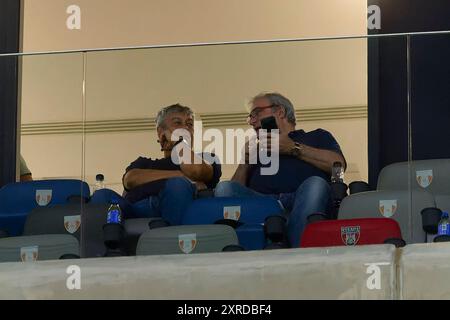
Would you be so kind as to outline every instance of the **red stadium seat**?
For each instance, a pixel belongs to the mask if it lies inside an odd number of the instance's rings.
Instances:
[[[395,220],[387,218],[365,218],[361,219],[335,220],[318,221],[308,224],[303,233],[300,244],[300,248],[316,247],[339,246],[345,246],[364,245],[390,243],[398,244],[403,242],[400,228],[398,224]]]

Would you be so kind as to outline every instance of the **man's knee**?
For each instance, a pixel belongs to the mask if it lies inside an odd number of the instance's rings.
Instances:
[[[165,186],[166,191],[174,192],[176,193],[185,192],[192,193],[195,191],[195,187],[193,183],[191,181],[184,177],[173,177],[175,178],[171,178],[167,179]]]
[[[301,184],[297,190],[297,192],[309,192],[316,193],[329,194],[331,193],[331,189],[329,183],[324,179],[320,177],[316,176],[312,176],[307,179]]]
[[[234,187],[236,183],[237,182],[231,181],[222,181],[217,184],[217,185],[214,193],[215,197],[230,197],[234,195]]]
[[[122,197],[114,191],[109,189],[100,189],[96,191],[95,191],[92,197],[90,202],[93,203],[110,203],[112,199],[115,199],[120,200]]]

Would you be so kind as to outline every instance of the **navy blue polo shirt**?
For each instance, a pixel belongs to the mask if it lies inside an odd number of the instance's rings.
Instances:
[[[274,175],[261,175],[260,167],[271,167],[270,163],[266,165],[256,164],[250,166],[250,170],[247,182],[248,187],[258,192],[266,194],[275,194],[295,192],[300,185],[308,178],[312,176],[318,176],[328,181],[332,180],[330,174],[302,160],[290,155],[279,155],[279,171]],[[293,131],[289,133],[289,137],[296,142],[319,149],[324,149],[334,151],[342,155],[341,148],[333,136],[328,131],[321,129],[317,129],[308,133],[303,130]]]
[[[138,186],[130,190],[127,190],[124,185],[124,189],[126,192],[125,199],[132,203],[136,202],[154,195],[158,195],[160,191],[164,188],[167,179],[161,179]],[[128,166],[124,175],[132,169],[144,169],[167,170],[181,170],[180,165],[174,164],[171,159],[171,157],[159,159],[154,159],[142,157],[139,157]],[[210,182],[205,183],[207,187],[211,189],[215,188],[221,177],[221,166],[217,158],[214,154],[209,154],[209,158],[213,158],[216,160],[211,164],[213,168],[213,177]],[[205,153],[203,153],[204,157]]]

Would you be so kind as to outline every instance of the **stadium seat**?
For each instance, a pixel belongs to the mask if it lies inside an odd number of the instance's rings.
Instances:
[[[239,240],[239,244],[246,250],[250,251],[251,250],[260,250],[265,248],[267,244],[266,236],[264,230],[264,224],[245,224],[236,228],[235,230]]]
[[[130,255],[136,255],[136,250],[137,244],[140,237],[145,232],[150,230],[149,223],[162,220],[162,218],[136,218],[134,219],[127,219],[124,221],[125,237],[125,251]]]
[[[90,192],[89,187],[86,183],[79,180],[41,180],[39,181],[34,181],[17,183],[13,183],[6,185],[0,189],[0,229],[4,229],[12,236],[17,236],[22,234],[27,215],[36,207],[49,207],[54,205],[67,203],[74,196],[81,196],[88,199]]]
[[[433,159],[431,160],[420,160],[409,162],[411,163],[405,162],[395,163],[387,166],[382,169],[378,177],[377,190],[408,190],[410,185],[413,190],[426,190],[434,195],[439,194],[450,194],[450,159]]]
[[[440,194],[436,194],[435,197],[436,207],[440,209],[449,213],[450,213],[450,195]]]
[[[0,262],[7,262],[47,260],[54,260],[63,258],[64,256],[77,257],[79,256],[79,245],[77,239],[70,235],[37,235],[33,236],[23,236],[0,239]]]
[[[363,219],[356,219],[336,220],[320,221],[308,224],[301,238],[300,247],[304,248],[311,247],[346,246],[381,244],[397,239],[401,243],[402,237],[399,225],[395,220],[384,218],[365,218]]]
[[[50,234],[69,234],[74,236],[78,240],[80,240],[81,228],[81,221],[82,207],[80,203],[76,204],[56,205],[52,207],[38,207],[32,210],[27,216],[23,233],[24,236]]]
[[[100,257],[105,254],[106,248],[104,244],[102,227],[106,222],[107,211],[110,205],[106,204],[64,204],[50,207],[39,207],[32,210],[26,219],[23,235],[29,236],[34,235],[46,235],[50,234],[71,235],[79,241],[82,257]]]
[[[397,221],[400,226],[403,237],[407,244],[426,242],[426,234],[423,230],[421,212],[423,208],[435,207],[434,197],[428,192],[419,190],[410,191],[399,190],[383,191],[373,191],[358,193],[347,197],[342,201],[339,213],[339,219],[379,218],[391,218]]]
[[[234,245],[238,245],[238,239],[235,231],[232,227],[224,225],[191,225],[189,226],[172,226],[154,229],[145,232],[139,239],[136,251],[136,255],[160,255],[171,254],[221,252],[228,246]]]
[[[277,200],[271,198],[243,197],[219,197],[217,198],[205,198],[194,200],[183,216],[183,225],[199,225],[219,223],[227,223],[235,228],[239,239],[239,244],[247,250],[254,250],[263,249],[267,244],[267,240],[261,241],[265,239],[264,224],[267,217],[281,215],[285,212]]]

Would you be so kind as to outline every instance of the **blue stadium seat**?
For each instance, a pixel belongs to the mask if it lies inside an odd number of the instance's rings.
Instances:
[[[264,241],[264,222],[267,217],[277,215],[281,215],[285,212],[277,200],[267,197],[219,197],[217,198],[205,198],[194,200],[185,213],[183,219],[183,225],[190,225],[213,224],[221,220],[234,220],[237,234],[239,239],[239,244],[247,250],[263,249],[266,244]]]
[[[41,180],[39,181],[34,181],[17,183],[13,183],[6,185],[0,189],[0,229],[6,230],[12,236],[17,236],[22,234],[27,215],[36,207],[50,206],[67,203],[70,196],[79,196],[89,198],[90,192],[88,184],[79,180]]]

